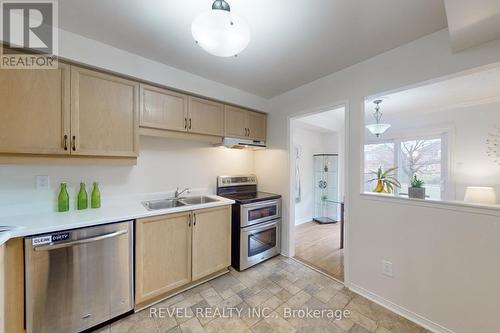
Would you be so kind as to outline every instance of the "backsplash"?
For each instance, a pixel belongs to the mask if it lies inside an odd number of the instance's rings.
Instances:
[[[221,147],[215,147],[207,143],[150,137],[140,137],[140,155],[135,166],[101,165],[97,166],[39,165],[0,165],[0,207],[16,204],[39,206],[54,205],[61,182],[67,182],[70,199],[74,202],[80,181],[84,181],[87,185],[87,191],[94,181],[99,182],[104,206],[109,197],[134,195],[143,193],[166,192],[173,191],[177,187],[208,190],[214,192],[216,185],[216,177],[220,175],[254,173],[254,152],[249,150],[238,150]],[[50,179],[50,190],[36,190],[35,185],[35,179],[36,175],[48,175]]]

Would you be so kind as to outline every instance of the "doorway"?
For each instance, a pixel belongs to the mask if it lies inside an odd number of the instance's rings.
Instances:
[[[340,281],[344,282],[344,220],[345,174],[344,170],[345,152],[345,107],[340,107],[328,111],[324,111],[291,119],[291,149],[293,169],[291,182],[293,186],[292,199],[293,220],[291,224],[294,229],[294,251],[296,259]]]

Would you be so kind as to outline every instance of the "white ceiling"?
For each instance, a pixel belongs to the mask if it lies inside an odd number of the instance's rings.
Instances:
[[[313,1],[285,0],[229,0],[233,11],[248,20],[252,35],[249,47],[236,58],[217,58],[206,53],[195,44],[191,36],[190,25],[196,15],[210,8],[213,0],[185,0],[181,1],[165,0],[59,0],[60,24],[61,28],[142,56],[263,97],[270,98],[314,80],[441,29],[447,26],[443,0],[317,0]]]
[[[448,110],[454,108],[494,102],[500,102],[500,67],[494,67],[489,69],[418,87],[387,95],[382,97],[383,102],[380,107],[384,114],[388,116],[400,113],[430,113]],[[374,109],[373,98],[365,101],[365,109],[367,121],[373,122],[372,116]]]
[[[458,51],[490,41],[500,38],[500,0],[445,0],[445,6],[453,50]]]
[[[297,124],[303,128],[318,132],[325,133],[338,132],[343,130],[345,125],[345,107],[340,108],[336,109],[298,118],[296,120]]]

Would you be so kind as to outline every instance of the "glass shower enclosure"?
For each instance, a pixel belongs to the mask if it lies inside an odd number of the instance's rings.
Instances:
[[[339,197],[339,158],[338,154],[315,154],[314,159],[314,212],[313,221],[322,224],[338,223],[341,219],[341,209],[342,203]]]

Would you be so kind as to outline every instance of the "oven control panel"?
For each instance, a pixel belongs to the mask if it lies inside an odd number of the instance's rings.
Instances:
[[[257,185],[257,177],[254,175],[243,175],[239,176],[218,176],[217,179],[217,183],[218,187],[238,186],[249,185]]]

